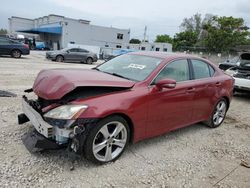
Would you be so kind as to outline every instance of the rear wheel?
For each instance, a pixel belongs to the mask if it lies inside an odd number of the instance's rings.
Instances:
[[[63,62],[64,61],[64,57],[60,55],[59,54],[56,58],[56,62]]]
[[[20,58],[21,57],[21,53],[20,50],[14,50],[11,52],[11,56],[14,58]]]
[[[87,58],[86,63],[89,64],[93,64],[93,62],[92,58],[88,57],[90,58]]]
[[[95,163],[99,163],[103,164],[109,162],[114,161],[119,158],[127,146],[130,134],[130,131],[127,123],[122,117],[118,116],[111,116],[109,117],[104,119],[98,123],[96,127],[92,129],[86,141],[86,143],[84,149],[85,154],[87,159],[88,159]]]
[[[218,101],[214,109],[213,113],[208,121],[205,122],[206,125],[212,128],[215,128],[221,125],[223,122],[225,118],[228,107],[227,101],[223,98]]]

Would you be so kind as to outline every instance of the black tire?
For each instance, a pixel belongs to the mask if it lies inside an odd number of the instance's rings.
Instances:
[[[226,116],[227,111],[228,109],[228,105],[229,105],[226,100],[226,99],[223,98],[221,99],[217,102],[211,115],[210,119],[204,122],[208,127],[213,128],[219,127],[223,122]],[[217,112],[220,111],[217,107],[221,105],[223,104],[225,105],[221,111],[222,112]],[[219,113],[218,114],[218,115],[215,114]],[[217,121],[218,119],[218,123]]]
[[[64,57],[62,55],[58,55],[57,57],[56,55],[56,62],[64,62]]]
[[[93,64],[93,59],[90,57],[88,57],[86,61],[87,64]]]
[[[84,153],[86,158],[92,162],[98,164],[103,164],[117,160],[122,154],[126,148],[129,142],[130,136],[130,130],[128,124],[125,119],[120,116],[114,115],[116,116],[110,116],[104,119],[97,123],[93,129],[92,129],[87,137],[84,148]],[[113,122],[118,122],[122,125],[124,126],[116,137],[113,136],[106,140],[103,135],[100,131],[101,130],[106,126],[110,126],[108,130],[110,137],[115,131],[115,129],[119,129],[117,125],[114,129],[112,133],[112,130]],[[105,145],[104,143],[102,149],[94,154],[94,146],[100,145],[101,144],[105,142],[106,141]],[[123,140],[124,144],[123,148],[114,144],[116,142],[112,139]],[[116,155],[114,157],[107,160],[106,161],[106,156],[108,149],[109,147],[111,152],[110,156],[112,157],[112,153]],[[127,133],[126,140],[121,137],[125,132]],[[102,154],[104,155],[104,159],[100,159],[100,158]],[[98,156],[100,152],[100,156],[98,160]]]
[[[12,50],[11,55],[13,58],[20,58],[21,56],[21,51],[16,49],[14,50]]]

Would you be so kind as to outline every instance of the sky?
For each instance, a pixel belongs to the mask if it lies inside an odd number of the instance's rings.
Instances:
[[[43,0],[39,1],[33,0],[1,0],[0,13],[0,28],[4,28],[8,29],[8,18],[12,16],[16,16],[30,18],[32,19],[50,14],[56,14],[73,18],[90,20],[93,25],[109,26],[125,29],[131,29],[131,38],[136,38],[143,39],[144,28],[147,26],[147,39],[150,41],[154,41],[157,34],[167,34],[171,36],[180,31],[180,24],[185,17],[189,18],[196,13],[199,13],[203,15],[210,14],[221,16],[227,16],[240,17],[244,19],[247,26],[250,26],[250,5],[249,0],[166,0]]]

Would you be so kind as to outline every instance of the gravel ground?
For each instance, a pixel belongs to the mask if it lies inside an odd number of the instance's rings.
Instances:
[[[115,162],[100,166],[95,165],[82,158],[73,162],[63,150],[57,151],[50,151],[34,154],[29,153],[21,142],[21,137],[31,126],[30,122],[23,125],[17,125],[17,114],[21,112],[21,97],[23,94],[23,90],[31,87],[37,74],[41,69],[61,67],[68,68],[72,67],[77,68],[90,68],[94,65],[89,65],[51,62],[44,59],[44,52],[31,52],[31,55],[18,59],[14,59],[7,57],[0,57],[0,90],[7,90],[17,94],[17,98],[8,98],[0,97],[0,187],[246,187],[250,187],[250,169],[240,165],[241,160],[250,160],[250,95],[238,95],[234,97],[226,119],[221,127],[214,129],[210,129],[201,124],[197,124],[151,139],[129,146],[120,159]]]

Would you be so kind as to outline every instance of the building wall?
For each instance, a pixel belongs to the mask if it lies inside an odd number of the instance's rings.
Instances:
[[[114,48],[121,45],[121,49],[124,45],[124,44],[129,42],[130,34],[129,30],[106,27],[99,26],[83,23],[77,20],[70,20],[65,19],[63,25],[63,46],[65,47],[70,43],[89,45],[96,46],[105,47],[110,47]],[[118,33],[123,35],[123,39],[117,39],[117,35]]]
[[[33,20],[24,18],[16,17],[12,17],[8,19],[9,23],[9,32],[12,34],[18,33],[15,31],[21,30],[25,30],[30,29],[34,27],[34,23]]]
[[[59,43],[60,48],[63,48],[67,47],[69,43],[73,43],[78,44],[96,46],[102,47],[121,48],[126,48],[125,44],[129,43],[130,33],[129,29],[120,29],[109,27],[98,26],[90,24],[90,21],[79,19],[79,20],[51,14],[47,16],[37,18],[33,20],[24,18],[13,17],[9,18],[9,26],[10,34],[16,33],[16,31],[21,30],[29,30],[33,28],[46,27],[54,23],[59,23],[62,27],[62,35],[57,35],[46,33],[42,33],[38,36],[47,43]],[[122,35],[122,40],[121,37],[117,37],[118,34]],[[30,34],[24,34],[27,36]]]
[[[146,51],[157,51],[172,52],[172,44],[168,43],[142,43],[140,44],[129,44],[129,48],[132,49]]]

